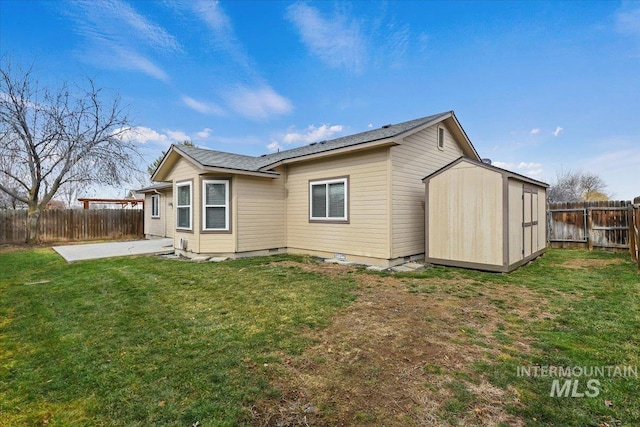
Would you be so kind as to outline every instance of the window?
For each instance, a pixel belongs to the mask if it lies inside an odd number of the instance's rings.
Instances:
[[[181,229],[192,230],[192,186],[191,182],[177,183],[177,201],[176,206],[177,228]]]
[[[333,221],[340,221],[344,222],[348,221],[348,193],[348,177],[317,181],[310,181],[310,220]]]
[[[438,127],[438,140],[437,145],[438,143],[438,149],[442,150],[444,149],[445,131],[443,127]]]
[[[229,231],[229,180],[205,180],[203,183],[203,222],[202,227],[204,231]]]
[[[159,218],[160,216],[159,195],[156,194],[151,196],[151,217],[154,218]]]

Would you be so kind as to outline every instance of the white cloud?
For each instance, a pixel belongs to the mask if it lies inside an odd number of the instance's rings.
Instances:
[[[169,129],[159,132],[151,128],[143,126],[137,126],[135,127],[131,127],[127,129],[121,129],[116,132],[119,133],[119,138],[128,141],[142,144],[153,143],[159,143],[164,145],[168,145],[174,142],[178,142],[191,139],[186,132],[170,130]]]
[[[202,114],[213,115],[224,115],[224,110],[215,104],[211,103],[208,103],[196,100],[195,99],[185,95],[183,95],[182,98],[183,103],[190,108]]]
[[[270,86],[264,86],[257,88],[251,88],[244,86],[239,86],[227,94],[227,100],[231,108],[239,114],[251,119],[258,120],[265,119],[271,116],[286,114],[292,111],[293,107],[290,101],[277,93]]]
[[[170,34],[163,28],[149,21],[144,17],[136,12],[128,3],[118,0],[111,0],[100,3],[93,1],[84,2],[90,8],[94,10],[102,8],[102,15],[123,23],[122,27],[127,28],[136,35],[138,40],[144,41],[148,45],[158,49],[172,51],[181,51],[182,48],[175,37]],[[112,23],[105,23],[104,28],[108,28]],[[117,30],[112,28],[109,34],[113,34]],[[122,28],[117,29],[122,31]]]
[[[327,139],[336,133],[342,132],[344,126],[340,125],[328,125],[324,124],[316,128],[314,125],[309,125],[305,131],[301,133],[297,132],[289,132],[284,136],[283,141],[285,144],[302,143],[309,143]]]
[[[81,49],[81,56],[84,61],[107,68],[119,68],[143,72],[148,75],[164,81],[168,80],[167,74],[149,58],[149,50],[167,53],[181,52],[182,48],[176,39],[163,28],[150,21],[135,11],[131,5],[123,1],[117,0],[109,0],[101,2],[87,1],[64,3],[64,13],[71,18],[75,25],[75,31],[84,39],[85,44]]]
[[[530,163],[522,162],[521,162],[517,165],[517,169],[531,169],[540,168],[542,164],[538,163],[528,162]]]
[[[369,123],[367,127],[369,128],[373,128],[373,124],[371,123]]]
[[[175,141],[180,141],[191,140],[190,136],[185,133],[181,131],[178,131],[166,130],[166,133],[169,138]]]
[[[514,169],[516,164],[504,162],[498,161],[493,161],[492,164],[494,166],[505,169]]]
[[[271,152],[275,152],[279,151],[283,148],[280,144],[280,143],[276,141],[272,141],[271,143],[267,145],[267,147]]]
[[[343,68],[351,72],[359,72],[365,59],[366,50],[364,38],[360,28],[360,24],[354,20],[350,22],[343,16],[323,17],[317,9],[304,3],[297,3],[288,7],[286,16],[294,25],[298,31],[303,42],[312,53],[329,66],[333,68]]]
[[[200,139],[204,139],[208,138],[211,134],[212,133],[212,129],[208,128],[204,128],[203,130],[195,133],[195,136]]]
[[[207,27],[211,30],[214,40],[212,44],[213,47],[226,51],[235,62],[244,67],[246,71],[251,71],[250,60],[244,48],[237,38],[231,21],[217,1],[212,1],[198,0],[196,1],[189,1],[185,3],[198,18],[205,23]]]
[[[423,53],[427,51],[428,46],[430,39],[429,35],[427,33],[423,32],[418,35],[418,42],[419,50]]]
[[[164,142],[168,140],[168,136],[160,133],[150,128],[142,126],[138,126],[136,127],[132,127],[125,130],[119,130],[120,134],[120,138],[127,141],[135,142],[144,144],[150,142]]]
[[[544,171],[541,163],[532,162],[528,162],[512,163],[508,162],[494,161],[492,165],[500,168],[510,170],[533,178],[538,177],[542,175]]]
[[[634,9],[620,10],[616,15],[615,29],[619,32],[624,34],[633,35],[640,35],[640,7]]]
[[[553,130],[553,135],[556,137],[565,129],[559,126],[557,126],[555,130],[554,132]]]
[[[532,135],[536,135],[540,133],[540,129],[539,128],[535,128],[530,131],[531,136]]]
[[[112,56],[112,60],[117,58],[117,62],[120,68],[126,69],[134,71],[138,71],[163,81],[168,81],[168,76],[162,69],[147,58],[136,52],[113,47]],[[96,62],[99,62],[98,57],[96,57]],[[109,67],[116,64],[106,65]]]
[[[612,144],[610,148],[590,158],[584,159],[581,162],[582,167],[586,170],[593,172],[601,176],[607,184],[608,190],[613,193],[614,198],[628,200],[640,196],[640,190],[634,177],[637,176],[638,166],[640,163],[640,150],[637,145],[637,137],[631,137],[627,144],[622,144],[614,149]]]

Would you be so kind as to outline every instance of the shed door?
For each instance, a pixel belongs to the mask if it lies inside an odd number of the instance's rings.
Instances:
[[[536,251],[538,247],[538,203],[537,190],[534,188],[523,184],[523,225],[523,257],[527,257]]]

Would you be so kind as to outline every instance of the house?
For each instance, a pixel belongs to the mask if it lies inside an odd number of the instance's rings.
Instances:
[[[425,252],[425,198],[423,178],[462,157],[480,162],[480,158],[454,113],[450,111],[310,145],[256,157],[185,146],[171,146],[151,179],[158,184],[138,191],[145,193],[145,233],[148,237],[157,236],[173,237],[176,251],[187,256],[198,254],[233,257],[280,253],[308,254],[388,267],[410,260],[423,259]]]
[[[508,272],[542,254],[546,249],[546,191],[548,184],[481,162],[466,158],[459,158],[425,178],[425,260],[430,263],[493,271]]]

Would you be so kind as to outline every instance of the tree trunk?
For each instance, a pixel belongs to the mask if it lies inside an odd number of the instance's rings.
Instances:
[[[41,211],[39,207],[30,205],[28,211],[27,224],[26,243],[32,244],[35,243],[39,243],[40,239],[39,226],[39,222]]]

